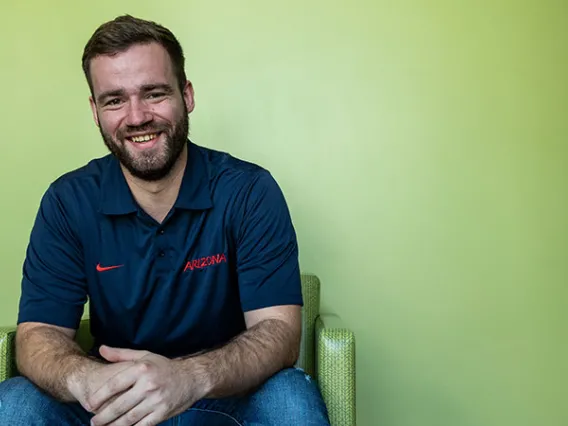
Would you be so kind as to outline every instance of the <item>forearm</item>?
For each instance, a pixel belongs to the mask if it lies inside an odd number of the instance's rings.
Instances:
[[[91,366],[100,362],[87,357],[78,344],[62,332],[49,326],[38,326],[28,330],[16,333],[16,347],[18,370],[41,388],[59,400],[68,402],[76,400],[69,390],[74,377],[81,374]]]
[[[191,374],[197,374],[206,390],[205,398],[220,398],[243,393],[255,388],[281,369],[292,366],[296,362],[299,352],[301,329],[295,329],[283,320],[275,319],[268,319],[260,322],[238,336],[226,345],[218,349],[179,361],[184,369]]]

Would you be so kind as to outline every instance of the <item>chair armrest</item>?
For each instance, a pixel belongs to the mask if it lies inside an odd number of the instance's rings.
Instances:
[[[15,354],[14,347],[15,341],[16,327],[0,327],[0,382],[1,382],[16,375]]]
[[[320,315],[316,321],[316,370],[318,384],[327,407],[332,426],[356,426],[356,402],[355,381],[356,377],[355,366],[355,338],[354,333],[345,327],[336,315]]]

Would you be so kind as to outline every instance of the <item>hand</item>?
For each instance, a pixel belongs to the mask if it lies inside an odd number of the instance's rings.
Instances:
[[[102,346],[99,353],[107,360],[114,363],[133,362],[130,366],[109,379],[99,390],[88,399],[88,404],[96,414],[91,421],[91,425],[126,426],[154,426],[186,410],[205,395],[204,387],[197,384],[194,377],[190,377],[178,367],[178,362],[150,352],[106,347]],[[115,399],[106,404],[114,395],[118,395]]]
[[[88,402],[91,397],[109,380],[117,374],[134,365],[134,362],[131,361],[108,364],[93,360],[86,367],[69,379],[68,390],[82,406],[88,411],[93,412]],[[103,401],[104,404],[108,402],[117,395],[108,394],[108,401]]]

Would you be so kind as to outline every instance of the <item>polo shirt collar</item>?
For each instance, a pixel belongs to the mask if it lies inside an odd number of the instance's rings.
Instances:
[[[123,215],[136,212],[138,211],[138,206],[129,188],[119,163],[115,156],[111,154],[107,157],[108,161],[103,168],[103,172],[101,180],[101,213],[108,215]]]
[[[188,157],[179,193],[173,208],[193,210],[204,210],[213,207],[209,183],[209,171],[203,155],[195,144],[188,140]],[[108,215],[124,215],[137,212],[139,208],[128,186],[119,162],[114,156],[110,155],[108,163],[104,169],[101,184],[101,213]]]
[[[178,208],[192,210],[205,210],[213,207],[211,195],[209,169],[203,153],[196,145],[189,141],[188,144],[188,157],[178,197],[173,208]]]

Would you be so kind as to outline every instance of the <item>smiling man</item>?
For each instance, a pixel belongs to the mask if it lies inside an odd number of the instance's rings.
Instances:
[[[13,425],[244,425],[329,425],[325,407],[317,388],[300,370],[292,368],[298,356],[301,332],[301,295],[297,242],[284,197],[269,171],[226,154],[198,146],[188,140],[188,115],[194,108],[194,91],[185,74],[183,50],[172,33],[158,24],[124,15],[99,27],[86,45],[82,64],[91,93],[90,102],[95,122],[111,154],[57,179],[45,193],[33,228],[24,267],[16,343],[18,368],[22,376],[0,383],[0,424]],[[90,326],[96,344],[86,355],[73,340],[88,298],[90,302]]]

